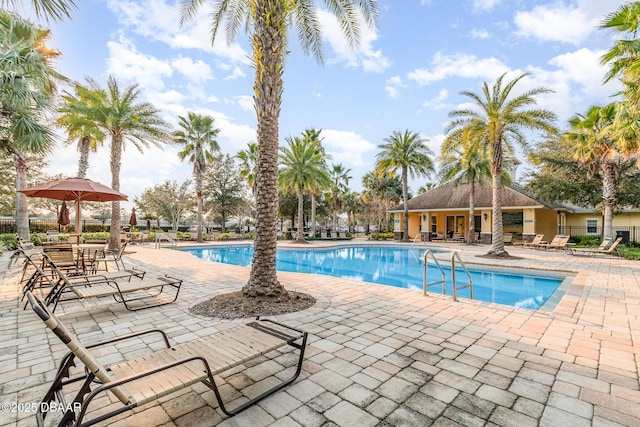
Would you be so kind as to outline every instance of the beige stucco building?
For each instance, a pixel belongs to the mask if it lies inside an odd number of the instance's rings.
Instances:
[[[512,233],[519,239],[530,241],[537,234],[543,234],[546,240],[550,240],[557,234],[576,235],[601,234],[603,219],[601,212],[594,208],[582,208],[570,205],[548,205],[531,197],[514,187],[502,186],[501,200],[503,216],[503,229],[505,233]],[[408,224],[409,239],[414,240],[419,233],[425,239],[431,240],[435,237],[451,237],[455,234],[466,240],[469,230],[469,200],[470,186],[465,184],[456,185],[451,181],[408,200],[409,219]],[[475,190],[473,218],[477,241],[487,243],[491,242],[492,214],[492,187],[487,185],[476,185]],[[613,220],[614,233],[628,233],[625,240],[640,241],[640,209],[624,209],[615,213]],[[393,217],[395,237],[402,238],[404,210],[402,203],[389,210]]]

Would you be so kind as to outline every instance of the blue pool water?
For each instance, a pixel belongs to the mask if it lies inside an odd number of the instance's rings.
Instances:
[[[344,247],[308,250],[304,249],[278,249],[276,270],[328,275],[405,288],[422,290],[424,265],[422,259],[425,250],[405,247],[371,246]],[[564,278],[475,269],[470,269],[474,287],[474,299],[478,300],[531,309],[538,309],[560,285]],[[250,266],[253,254],[253,246],[230,246],[228,247],[200,248],[188,250],[195,256],[212,261],[242,266]],[[428,264],[429,282],[440,280],[441,274],[435,265]],[[440,261],[447,277],[447,294],[451,294],[451,271],[449,263]],[[456,276],[459,284],[466,282],[466,275],[463,270],[456,269]],[[436,285],[429,288],[429,292],[441,293],[441,285]],[[469,291],[465,289],[458,292],[458,297],[469,298]]]

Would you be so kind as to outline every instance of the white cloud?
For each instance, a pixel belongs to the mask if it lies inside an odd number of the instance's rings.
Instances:
[[[470,37],[474,39],[487,39],[491,37],[488,31],[484,29],[472,29],[469,33]]]
[[[407,77],[421,86],[428,85],[434,82],[443,80],[454,76],[466,78],[475,78],[487,80],[493,80],[503,73],[508,71],[509,67],[494,57],[484,58],[479,58],[474,55],[459,53],[451,55],[444,55],[438,51],[434,56],[428,69],[417,69],[408,73]]]
[[[222,59],[241,64],[249,64],[248,55],[237,42],[227,45],[224,33],[218,33],[215,44],[211,44],[210,21],[211,6],[207,5],[201,7],[198,15],[194,21],[180,27],[178,18],[180,15],[178,2],[168,2],[164,0],[108,0],[107,5],[114,13],[121,24],[132,28],[134,32],[152,40],[158,40],[175,49],[183,48],[196,49],[215,54]]]
[[[244,95],[240,95],[242,96],[237,96],[236,95],[235,100],[240,107],[244,110],[249,111],[254,111],[254,101],[252,96]]]
[[[444,100],[447,99],[449,94],[447,89],[444,88],[439,91],[438,95],[434,98],[423,102],[423,106],[438,110],[439,109],[443,109],[447,107],[447,104],[443,103]]]
[[[487,11],[493,9],[496,5],[500,3],[500,0],[473,0],[473,4],[475,9]]]
[[[348,159],[348,166],[358,167],[370,164],[372,156],[368,153],[376,149],[376,146],[368,141],[359,134],[351,131],[345,131],[326,129],[322,129],[323,144],[326,149],[327,153],[331,155],[334,163],[344,162],[340,159]]]
[[[400,76],[394,76],[386,80],[385,90],[391,98],[396,99],[400,96],[399,88],[407,87],[402,80]]]
[[[375,50],[372,46],[378,37],[377,32],[367,26],[364,20],[360,19],[359,27],[360,29],[360,45],[356,52],[350,47],[334,15],[327,11],[320,9],[318,12],[318,19],[324,40],[329,43],[336,57],[329,61],[335,63],[346,62],[348,67],[361,67],[367,72],[382,73],[391,65],[391,61],[383,55],[382,50]]]
[[[194,61],[190,58],[181,56],[171,60],[171,66],[187,78],[190,82],[200,84],[207,80],[213,79],[210,66],[201,60]]]
[[[604,51],[596,51],[585,48],[582,48],[576,51],[556,56],[549,61],[549,64],[556,66],[565,73],[570,80],[580,85],[583,93],[591,96],[604,97],[613,94],[616,89],[614,87],[618,83],[603,85],[604,76],[608,68],[600,63],[600,58],[604,53]]]
[[[224,76],[224,80],[234,80],[240,78],[246,77],[246,75],[242,69],[236,65],[233,69],[232,73],[225,77]]]
[[[152,90],[160,90],[164,88],[163,78],[171,76],[173,72],[171,65],[166,62],[152,56],[144,54],[138,51],[131,41],[120,35],[120,41],[110,41],[106,44],[109,50],[109,56],[107,60],[107,72],[118,79],[138,83],[140,87]]]
[[[623,0],[611,0],[607,1],[595,0],[578,0],[569,4],[561,2],[535,6],[531,10],[515,12],[514,21],[517,28],[516,35],[543,41],[556,41],[578,45],[585,41],[590,34],[596,30],[606,14],[613,12],[627,1]]]

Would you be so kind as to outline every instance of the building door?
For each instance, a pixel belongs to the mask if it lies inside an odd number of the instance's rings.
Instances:
[[[465,222],[465,217],[463,216],[456,216],[456,229],[455,231],[459,233],[462,238],[466,235]]]

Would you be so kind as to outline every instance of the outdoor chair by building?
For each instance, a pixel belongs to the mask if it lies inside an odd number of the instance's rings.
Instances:
[[[212,389],[221,409],[226,415],[233,416],[294,382],[301,372],[307,339],[307,333],[273,321],[258,319],[247,324],[242,324],[202,338],[172,347],[167,335],[159,329],[143,331],[88,345],[82,343],[30,291],[27,296],[34,311],[54,333],[70,350],[62,359],[55,377],[37,410],[36,417],[38,426],[43,426],[48,415],[61,417],[60,426],[90,425],[105,420],[201,382]],[[291,377],[275,384],[271,388],[233,409],[226,408],[214,376],[287,345],[299,351],[297,365]],[[147,342],[152,334],[158,334],[164,342],[164,348],[133,360],[125,361],[106,367],[91,353],[94,348],[117,345],[125,341],[139,341],[142,336]],[[106,411],[98,405],[91,406],[94,399],[105,394],[112,394],[122,406]],[[43,412],[53,407],[67,409],[61,414]],[[79,390],[69,393],[73,383],[81,383]],[[72,369],[78,362],[84,366],[83,370]]]
[[[572,255],[588,256],[603,255],[616,255],[620,256],[618,245],[622,242],[622,237],[618,237],[613,243],[611,238],[605,238],[600,246],[596,248],[565,248],[566,252]]]

